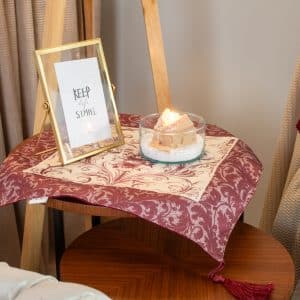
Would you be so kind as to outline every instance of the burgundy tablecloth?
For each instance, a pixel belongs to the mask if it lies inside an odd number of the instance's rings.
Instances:
[[[38,164],[53,153],[35,154],[55,146],[55,142],[51,130],[42,133],[37,145],[38,135],[25,141],[8,156],[0,168],[0,205],[2,206],[22,200],[43,197],[72,197],[87,203],[119,209],[133,214],[176,232],[194,241],[216,260],[222,263],[224,255],[225,248],[231,232],[253,195],[262,170],[261,164],[250,148],[243,142],[239,140],[216,170],[213,177],[198,202],[186,198],[183,193],[181,196],[142,190],[135,188],[81,184],[29,173],[22,171]],[[138,127],[139,116],[122,114],[121,119],[122,126]],[[231,136],[229,133],[213,125],[208,125],[206,134],[212,136]],[[182,166],[188,169],[188,165]]]

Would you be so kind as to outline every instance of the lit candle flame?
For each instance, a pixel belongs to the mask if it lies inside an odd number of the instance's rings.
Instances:
[[[168,108],[166,108],[163,112],[161,116],[161,119],[164,125],[167,126],[172,124],[178,120],[180,119],[180,114],[178,112],[172,111]]]

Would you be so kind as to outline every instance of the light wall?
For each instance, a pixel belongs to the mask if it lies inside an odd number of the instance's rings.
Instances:
[[[173,102],[177,108],[203,115],[209,123],[217,124],[231,132],[248,143],[263,163],[264,167],[264,176],[255,195],[246,212],[246,221],[257,226],[260,216],[267,182],[270,175],[271,161],[289,86],[297,56],[300,52],[300,0],[251,0],[246,1],[230,0],[158,0],[172,97]],[[119,111],[146,114],[156,110],[154,90],[144,27],[141,5],[139,0],[102,0],[103,41],[111,75],[117,88],[117,99]]]

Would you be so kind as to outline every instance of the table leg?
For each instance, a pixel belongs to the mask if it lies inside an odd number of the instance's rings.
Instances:
[[[40,266],[41,250],[44,223],[45,217],[46,205],[42,204],[31,204],[27,203],[26,208],[24,228],[20,267],[27,270],[35,271],[39,271]]]
[[[101,224],[101,217],[99,216],[92,216],[92,226],[94,227]]]
[[[239,219],[239,221],[243,223],[244,221],[244,214],[243,212]]]
[[[60,261],[65,250],[65,246],[64,227],[64,222],[63,211],[53,209],[53,217],[54,227],[55,245],[55,249],[56,269],[56,275],[57,279],[60,279]]]

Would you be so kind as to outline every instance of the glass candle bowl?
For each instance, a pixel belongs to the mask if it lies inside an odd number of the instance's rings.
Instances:
[[[190,113],[181,113],[182,115],[186,114],[194,126],[184,130],[172,131],[165,130],[162,128],[157,129],[156,125],[160,117],[160,114],[156,113],[148,115],[141,120],[139,125],[140,145],[140,152],[143,157],[153,162],[164,163],[185,163],[194,161],[200,158],[204,150],[205,142],[205,128],[206,128],[204,119],[200,116]]]

